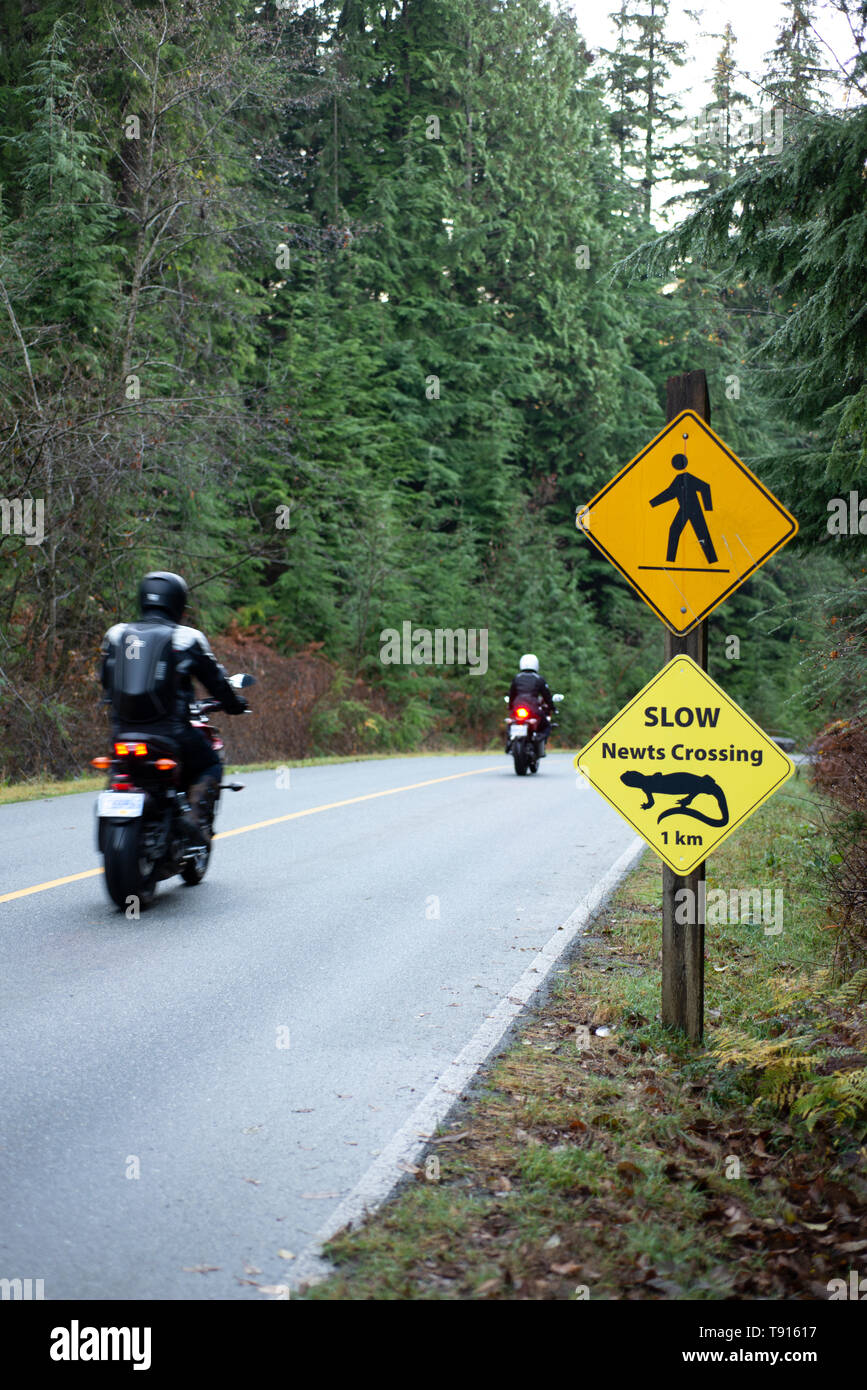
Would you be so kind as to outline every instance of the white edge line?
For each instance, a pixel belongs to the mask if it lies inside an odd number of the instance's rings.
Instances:
[[[504,1036],[512,1022],[542,984],[574,938],[578,935],[646,848],[644,840],[637,836],[562,924],[452,1062],[350,1192],[318,1230],[295,1264],[288,1281],[290,1288],[313,1283],[334,1273],[334,1267],[323,1258],[322,1246],[338,1232],[376,1211],[407,1171],[431,1141],[422,1135],[433,1135],[467,1085]]]

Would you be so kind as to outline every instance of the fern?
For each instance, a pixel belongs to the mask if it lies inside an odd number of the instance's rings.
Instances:
[[[859,1004],[867,991],[867,968],[861,968],[853,976],[829,996],[829,1003],[833,1006],[847,1008]]]
[[[834,987],[830,970],[822,970],[791,980],[781,979],[772,984],[775,1009],[764,1017],[784,1016],[798,1019],[789,1035],[775,1038],[757,1037],[732,1028],[720,1029],[712,1048],[719,1067],[741,1068],[756,1084],[756,1104],[764,1103],[803,1120],[810,1131],[823,1121],[830,1127],[851,1127],[867,1133],[867,1068],[860,1065],[861,1055],[854,1051],[855,1043],[830,1042],[828,1032],[833,1020],[835,1030],[858,1034],[859,1006],[867,988],[867,969],[860,969],[848,980]],[[821,1075],[833,1061],[844,1065]],[[850,1014],[841,1021],[839,1014]]]
[[[720,1065],[743,1065],[750,1069],[761,1069],[790,1060],[805,1061],[799,1056],[794,1060],[791,1056],[800,1045],[809,1045],[811,1039],[798,1036],[774,1039],[759,1038],[731,1029],[721,1029],[714,1043],[713,1050]]]
[[[833,1117],[835,1122],[853,1124],[861,1120],[858,1131],[862,1134],[867,1133],[867,1066],[845,1072],[835,1072],[819,1079],[803,1094],[797,1099],[792,1107],[792,1114],[804,1119],[807,1127],[811,1132],[824,1117]]]

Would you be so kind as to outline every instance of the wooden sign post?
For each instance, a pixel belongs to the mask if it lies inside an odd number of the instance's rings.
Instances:
[[[702,1041],[704,1021],[704,974],[706,875],[704,862],[693,872],[682,878],[663,864],[661,1017],[664,1025],[681,1028],[692,1041]],[[706,374],[702,369],[670,377],[666,382],[666,419],[668,423],[689,408],[710,424],[711,412]],[[703,670],[707,671],[707,619],[681,637],[666,629],[664,639],[664,662],[682,654],[690,656]],[[681,889],[689,889],[694,910],[688,914],[693,924],[675,921],[676,895]]]

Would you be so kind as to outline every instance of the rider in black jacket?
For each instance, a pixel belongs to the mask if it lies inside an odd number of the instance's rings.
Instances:
[[[523,699],[535,701],[545,722],[539,726],[539,734],[545,738],[550,732],[550,721],[554,706],[552,694],[546,682],[540,675],[538,658],[534,654],[528,653],[521,657],[519,671],[512,680],[509,692],[509,706]]]
[[[192,680],[197,678],[229,714],[240,714],[249,708],[246,700],[235,693],[222,666],[216,660],[203,633],[182,623],[188,599],[188,586],[180,576],[167,572],[151,572],[142,579],[139,589],[140,621],[115,624],[105,635],[102,646],[101,683],[111,706],[114,738],[134,730],[170,738],[178,746],[192,814],[186,825],[203,842],[206,832],[199,816],[199,803],[221,783],[222,765],[204,734],[190,724],[190,704],[195,698]]]

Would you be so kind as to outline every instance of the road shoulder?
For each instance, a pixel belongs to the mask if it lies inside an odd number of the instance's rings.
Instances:
[[[827,1299],[829,1281],[862,1267],[867,1247],[860,1219],[867,1191],[859,1160],[858,1127],[827,1113],[808,1123],[792,1109],[822,1074],[846,1065],[833,1049],[858,1057],[858,1010],[842,996],[829,968],[834,943],[815,884],[816,860],[823,852],[815,802],[803,786],[777,797],[712,860],[708,886],[771,882],[785,895],[784,930],[767,933],[761,921],[727,922],[708,929],[706,1048],[698,1048],[662,1030],[659,1020],[659,864],[650,854],[626,879],[583,937],[547,999],[523,1016],[515,1034],[412,1165],[398,1194],[368,1220],[330,1240],[326,1251],[337,1273],[300,1293],[310,1299]],[[785,1055],[788,1042],[795,1045],[789,1092],[768,1057]],[[811,1041],[806,1069],[797,1063],[798,1039]]]

